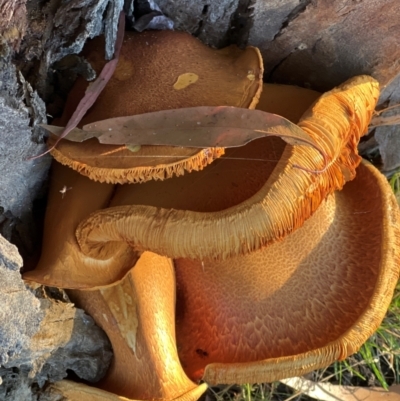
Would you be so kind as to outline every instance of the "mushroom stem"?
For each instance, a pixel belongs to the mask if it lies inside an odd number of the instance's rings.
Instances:
[[[62,381],[51,384],[46,388],[46,393],[63,397],[62,400],[75,401],[134,401],[127,398],[116,395],[106,391],[102,390],[80,383],[73,382],[66,380],[62,380]],[[194,391],[190,400],[195,400],[199,398],[206,388],[206,384],[201,384]],[[186,401],[186,398],[178,398],[173,401]]]
[[[144,400],[173,400],[185,396],[185,400],[196,400],[205,389],[204,385],[200,388],[188,379],[181,366],[177,351],[175,335],[175,277],[173,265],[170,259],[149,252],[145,252],[125,279],[117,285],[94,291],[71,291],[71,298],[94,318],[97,324],[104,329],[112,344],[114,352],[114,358],[108,374],[98,386],[105,390],[126,397]]]

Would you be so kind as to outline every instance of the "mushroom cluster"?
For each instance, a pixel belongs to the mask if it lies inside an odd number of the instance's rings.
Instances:
[[[65,381],[53,384],[53,389],[69,400],[186,400],[197,400],[209,384],[275,381],[326,366],[357,351],[379,325],[389,305],[400,270],[400,218],[397,203],[383,175],[357,155],[357,143],[367,129],[379,95],[378,83],[369,76],[357,76],[323,95],[307,89],[262,83],[263,63],[257,48],[242,50],[232,46],[221,50],[209,49],[187,33],[169,32],[127,33],[115,74],[82,123],[86,124],[107,118],[186,107],[223,105],[259,109],[287,117],[317,142],[328,154],[327,162],[317,150],[300,144],[292,146],[275,137],[259,138],[242,147],[197,149],[147,145],[134,152],[125,146],[101,145],[94,139],[78,144],[64,140],[51,152],[57,161],[53,164],[41,259],[35,270],[25,273],[24,280],[69,289],[71,300],[87,311],[106,332],[114,349],[114,360],[105,378],[94,387]],[[60,124],[64,125],[84,93],[86,83],[80,79],[73,88]],[[102,68],[101,43],[94,41],[85,54],[96,70]],[[61,187],[70,189],[61,195]]]

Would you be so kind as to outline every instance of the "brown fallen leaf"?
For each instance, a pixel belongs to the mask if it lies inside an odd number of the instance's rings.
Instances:
[[[80,400],[89,401],[133,401],[129,399],[100,389],[92,387],[82,383],[78,383],[66,380],[62,380],[62,381],[50,384],[45,391],[46,396],[48,394],[53,397],[63,397],[60,399],[71,401],[82,401]]]
[[[65,139],[76,142],[82,142],[95,136],[101,144],[124,145],[156,145],[205,148],[210,147],[235,147],[242,146],[255,139],[268,136],[277,136],[291,145],[304,145],[314,147],[322,156],[327,163],[327,152],[306,132],[297,125],[280,116],[262,111],[226,106],[211,107],[202,106],[196,107],[166,110],[124,117],[118,117],[92,123],[84,126],[82,130],[75,128]],[[59,127],[42,125],[55,135],[62,135],[64,129]]]

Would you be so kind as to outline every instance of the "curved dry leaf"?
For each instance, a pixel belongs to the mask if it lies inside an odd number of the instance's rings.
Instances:
[[[122,396],[121,396],[81,383],[74,382],[67,380],[63,380],[55,383],[51,383],[46,387],[45,394],[50,394],[52,397],[55,396],[63,397],[62,400],[73,401],[136,401]],[[196,401],[206,389],[206,384],[202,383],[192,394],[185,394],[181,397],[174,399],[174,401]]]
[[[399,386],[392,386],[396,391],[386,391],[385,389],[377,387],[361,387],[353,386],[337,385],[327,382],[314,382],[303,377],[294,377],[281,380],[281,382],[288,386],[293,388],[297,392],[299,396],[304,394],[316,400],[323,401],[400,401],[400,395]]]
[[[160,111],[125,117],[118,117],[92,123],[84,126],[83,130],[77,129],[69,133],[66,139],[76,142],[82,142],[95,136],[100,143],[111,145],[156,145],[205,148],[210,147],[222,147],[226,148],[242,146],[255,139],[270,136],[277,136],[291,145],[306,145],[315,148],[326,159],[326,151],[306,132],[299,127],[283,117],[260,110],[252,110],[228,106],[212,107],[203,106],[197,107]],[[42,125],[54,134],[59,135],[63,128],[52,126]]]

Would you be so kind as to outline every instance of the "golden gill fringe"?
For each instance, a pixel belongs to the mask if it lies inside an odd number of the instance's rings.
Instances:
[[[76,232],[77,240],[83,253],[95,257],[100,247],[109,241],[126,241],[139,250],[148,250],[173,258],[185,257],[195,259],[223,259],[251,252],[282,238],[303,225],[304,221],[310,217],[327,195],[342,188],[345,182],[354,178],[356,169],[361,159],[357,153],[357,142],[366,130],[379,95],[378,83],[369,76],[355,77],[334,90],[323,95],[301,120],[299,126],[313,136],[324,149],[329,149],[331,160],[323,173],[311,173],[301,169],[293,168],[293,164],[312,170],[324,168],[321,155],[315,150],[305,146],[287,147],[275,169],[266,183],[255,195],[238,205],[222,211],[211,213],[202,213],[183,210],[165,209],[142,205],[112,207],[94,213],[79,225]],[[344,89],[347,93],[340,92]]]
[[[336,340],[323,347],[304,353],[296,355],[268,359],[256,362],[227,364],[223,363],[216,363],[207,365],[202,379],[210,385],[225,383],[238,383],[238,384],[276,381],[284,378],[302,375],[326,366],[336,361],[341,360],[358,351],[365,342],[378,328],[390,304],[399,277],[400,253],[400,229],[396,225],[400,212],[395,197],[388,188],[388,184],[385,177],[380,174],[370,163],[364,162],[362,167],[370,170],[380,188],[379,192],[382,197],[383,225],[382,231],[383,235],[381,243],[383,248],[381,266],[372,298],[368,306],[349,330]]]
[[[116,184],[141,183],[152,180],[162,180],[170,178],[174,176],[181,176],[186,172],[199,171],[224,154],[224,148],[207,148],[200,150],[195,155],[185,158],[184,160],[168,164],[161,164],[156,166],[136,167],[131,168],[117,169],[94,167],[88,165],[74,160],[66,156],[55,148],[51,152],[52,156],[60,163],[69,167],[81,174],[93,180],[101,183]]]

